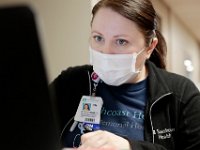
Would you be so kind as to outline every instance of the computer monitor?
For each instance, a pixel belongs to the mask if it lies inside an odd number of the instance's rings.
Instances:
[[[53,95],[53,91],[48,88],[48,80],[43,57],[42,45],[38,35],[37,18],[30,6],[24,5],[17,5],[7,6],[0,6],[0,103],[1,116],[0,118],[1,130],[0,134],[1,138],[1,149],[6,150],[56,150],[60,149],[59,134],[59,121],[57,117],[55,101],[57,100]]]

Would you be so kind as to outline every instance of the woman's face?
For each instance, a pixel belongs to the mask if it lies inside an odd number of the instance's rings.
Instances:
[[[108,8],[102,8],[101,7],[94,17],[92,24],[91,37],[91,45],[93,49],[100,51],[103,53],[112,54],[123,54],[137,52],[144,48],[145,44],[144,38],[142,34],[138,29],[138,28],[135,23],[131,21],[110,9]]]
[[[84,107],[84,109],[88,109],[89,108],[87,104],[85,104]]]
[[[91,26],[91,35],[90,44],[92,48],[92,49],[108,54],[126,54],[135,52],[137,53],[144,49],[145,47],[145,40],[143,35],[138,28],[136,24],[132,21],[124,17],[118,13],[109,8],[100,8],[95,15]],[[149,54],[146,50],[140,54],[137,59],[136,67],[141,65],[149,56]]]

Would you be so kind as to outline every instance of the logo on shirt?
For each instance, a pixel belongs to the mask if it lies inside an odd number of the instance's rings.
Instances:
[[[162,140],[169,139],[172,137],[172,133],[175,132],[175,128],[166,128],[162,129],[158,129],[154,130],[154,133],[158,135],[158,139]]]

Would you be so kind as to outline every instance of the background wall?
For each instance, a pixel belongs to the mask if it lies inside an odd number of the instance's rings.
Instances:
[[[167,62],[168,64],[167,69],[175,73],[183,75],[189,78],[200,88],[200,66],[199,68],[200,60],[200,49],[199,44],[196,39],[195,37],[190,31],[179,19],[170,9],[163,1],[152,0],[153,3],[157,12],[161,19],[161,26],[162,32],[166,40],[168,48],[168,57],[167,55],[168,60]],[[185,65],[184,64],[184,60],[185,60],[187,59],[191,60],[193,67],[194,68],[192,72],[188,72]]]

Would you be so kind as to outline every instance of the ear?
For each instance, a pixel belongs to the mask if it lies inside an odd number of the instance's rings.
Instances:
[[[152,41],[147,49],[147,59],[149,59],[158,42],[157,36],[156,38],[155,36],[152,40]]]

